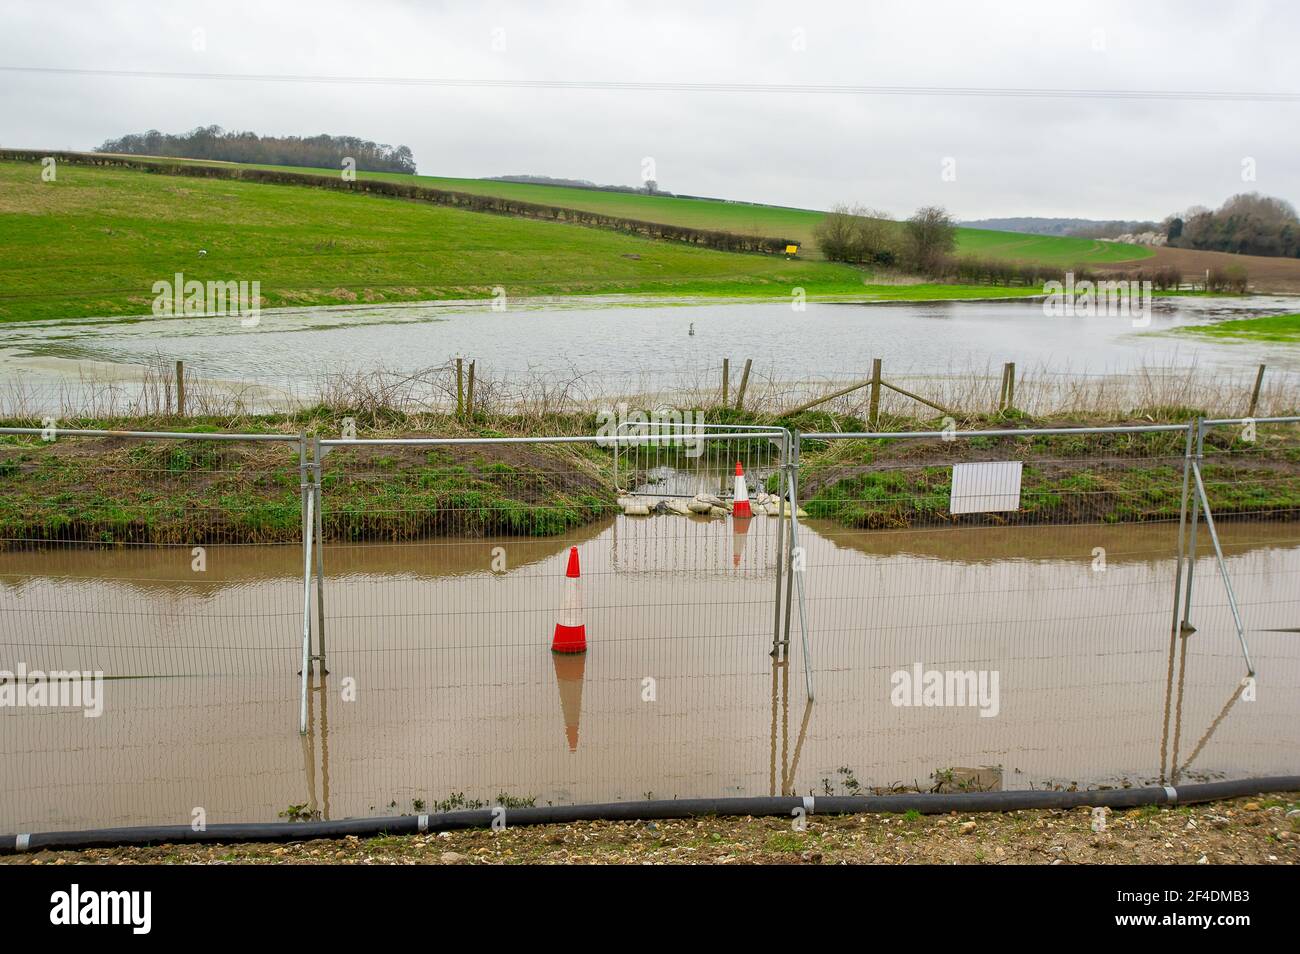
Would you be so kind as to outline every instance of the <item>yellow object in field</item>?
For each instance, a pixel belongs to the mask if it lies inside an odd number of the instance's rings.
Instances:
[[[787,245],[785,251],[787,255],[792,255],[797,254],[799,246],[793,244],[791,245]]]

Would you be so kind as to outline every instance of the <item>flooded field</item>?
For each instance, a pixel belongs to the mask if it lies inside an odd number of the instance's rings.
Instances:
[[[1057,376],[1123,374],[1142,368],[1199,367],[1248,372],[1264,361],[1276,372],[1300,372],[1296,349],[1281,345],[1200,340],[1158,334],[1176,327],[1239,316],[1300,311],[1298,299],[1262,296],[1248,299],[1157,299],[1149,327],[1135,328],[1128,317],[1048,318],[1037,301],[843,304],[810,304],[792,320],[788,303],[652,303],[613,299],[574,301],[516,301],[503,313],[484,303],[434,303],[266,311],[255,327],[224,318],[83,320],[13,324],[0,329],[0,370],[10,403],[53,411],[82,392],[139,379],[143,367],[185,361],[189,375],[244,388],[239,395],[259,407],[312,398],[335,376],[378,369],[396,372],[435,367],[459,355],[477,360],[479,373],[513,381],[569,382],[574,396],[589,398],[655,391],[687,392],[702,385],[714,387],[721,358],[753,358],[756,374],[784,385],[861,378],[880,356],[891,375],[938,376],[998,372],[1005,361],[1017,361],[1022,371],[1048,365]]]
[[[1221,531],[1259,677],[1253,701],[1240,691],[1245,668],[1213,560],[1201,553],[1186,651],[1170,654],[1176,525],[981,528],[865,532],[811,522],[804,527],[813,703],[807,701],[797,618],[788,661],[772,660],[778,518],[744,521],[617,517],[558,539],[435,539],[400,545],[325,546],[327,676],[316,675],[307,737],[297,733],[303,554],[298,546],[211,546],[198,573],[189,546],[0,551],[0,667],[99,669],[107,676],[102,717],[65,709],[0,709],[0,831],[188,822],[199,806],[211,822],[274,820],[291,805],[332,818],[431,808],[458,795],[488,803],[503,795],[544,804],[658,797],[853,791],[854,786],[931,785],[948,769],[986,767],[1005,789],[1292,773],[1300,755],[1300,635],[1266,631],[1300,626],[1300,524],[1226,522]],[[894,676],[922,668],[997,672],[996,709],[896,705]],[[589,650],[585,656],[554,656],[549,650],[570,545],[580,550]]]

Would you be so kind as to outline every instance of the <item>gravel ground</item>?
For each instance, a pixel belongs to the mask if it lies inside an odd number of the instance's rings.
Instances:
[[[182,845],[35,853],[0,858],[0,862],[23,864],[456,864],[575,863],[710,864],[784,863],[803,864],[873,863],[938,864],[1296,864],[1300,859],[1300,792],[1201,805],[1106,811],[1104,830],[1095,831],[1092,809],[1027,811],[999,814],[809,816],[806,831],[794,831],[792,821],[779,818],[705,818],[649,822],[599,822],[434,834],[280,844]]]

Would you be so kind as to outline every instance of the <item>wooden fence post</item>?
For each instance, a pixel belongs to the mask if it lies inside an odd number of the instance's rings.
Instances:
[[[746,358],[741,380],[739,385],[735,407],[736,410],[743,410],[744,398],[751,369],[752,363],[752,358]]]
[[[476,360],[471,360],[468,371],[468,380],[466,392],[466,407],[468,415],[472,418],[474,414],[474,396],[475,380]]]
[[[175,365],[176,383],[176,412],[178,416],[184,416],[186,412],[186,401],[184,375],[184,361],[178,360]]]
[[[721,403],[724,407],[728,403],[729,387],[729,358],[724,356],[722,366],[721,393]]]
[[[880,394],[882,371],[882,358],[874,358],[872,366],[871,388],[869,402],[869,425],[873,430],[877,427],[880,398]]]
[[[1005,388],[1005,399],[1004,410],[1010,411],[1014,409],[1015,403],[1016,366],[1014,362],[1008,362],[1005,367],[1005,375],[1006,379]]]
[[[456,413],[458,417],[463,416],[464,411],[463,368],[463,358],[457,357],[455,362],[456,366]]]
[[[1262,363],[1258,369],[1253,389],[1248,412],[1246,416],[1251,417],[1255,416],[1261,391],[1262,381],[1265,371],[1266,366]]]

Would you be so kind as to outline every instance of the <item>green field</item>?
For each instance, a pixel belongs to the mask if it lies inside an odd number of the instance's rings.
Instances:
[[[802,245],[802,255],[819,258],[812,232],[825,213],[819,211],[736,202],[601,191],[571,187],[391,173],[360,172],[359,177],[398,182],[415,182],[432,188],[501,197],[680,226],[795,239]],[[1065,266],[1136,261],[1152,256],[1150,248],[1079,238],[1040,236],[980,229],[959,228],[957,254]],[[338,176],[338,169],[309,169],[255,164],[256,168]]]
[[[162,176],[135,171],[63,165],[54,183],[42,183],[36,165],[0,162],[0,320],[143,314],[150,310],[153,283],[182,271],[188,280],[260,280],[264,307],[333,303],[482,298],[501,285],[509,296],[590,294],[745,295],[788,296],[795,286],[813,296],[861,296],[863,274],[847,266],[754,255],[728,254],[569,225],[462,211],[397,199],[295,187]]]
[[[892,286],[865,285],[862,271],[823,262],[718,252],[564,224],[471,212],[392,198],[289,186],[166,176],[128,170],[62,164],[55,183],[42,182],[35,164],[0,161],[0,321],[148,314],[155,284],[179,272],[198,281],[259,280],[263,307],[485,298],[499,285],[511,296],[605,294],[787,298],[799,286],[812,299],[982,298],[1007,296],[1008,289],[922,285]]]
[[[1206,325],[1189,326],[1176,329],[1174,333],[1220,338],[1287,343],[1300,342],[1300,314],[1284,315],[1228,320]]]

